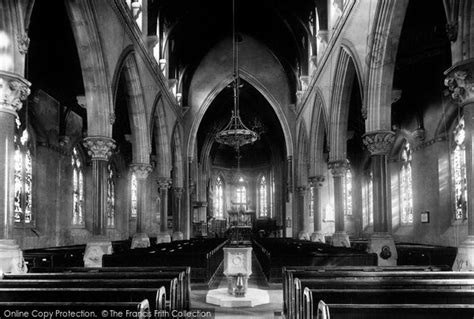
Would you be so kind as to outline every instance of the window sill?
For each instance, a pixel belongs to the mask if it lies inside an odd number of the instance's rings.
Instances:
[[[458,219],[452,219],[451,221],[451,225],[454,226],[458,226],[467,225],[468,221],[468,219],[456,220]]]

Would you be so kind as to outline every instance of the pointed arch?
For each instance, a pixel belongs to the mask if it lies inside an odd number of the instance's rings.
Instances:
[[[294,151],[290,126],[279,102],[265,87],[260,81],[248,72],[244,70],[240,70],[240,77],[254,87],[259,92],[263,95],[272,107],[276,114],[282,129],[284,135],[287,154],[287,156],[291,156]],[[187,143],[188,157],[194,158],[195,148],[195,142],[200,124],[207,110],[213,101],[221,91],[229,85],[233,80],[233,76],[229,73],[226,78],[214,87],[205,98],[199,110],[196,114],[193,122],[191,128]]]
[[[140,80],[140,76],[133,47],[131,46],[125,48],[121,55],[114,73],[113,82],[114,106],[120,77],[123,72],[127,92],[128,102],[127,108],[130,121],[130,125],[132,133],[132,142],[133,162],[138,163],[143,163],[148,164],[151,152],[151,147],[150,136],[148,135],[147,128],[146,112],[143,89]]]
[[[402,27],[409,0],[388,0],[386,1],[378,1],[375,14],[375,18],[370,37],[370,54],[366,57],[366,61],[368,68],[368,73],[366,87],[371,89],[367,91],[366,100],[367,109],[368,113],[366,123],[367,132],[378,130],[390,130],[391,126],[391,112],[393,81],[395,66],[395,60]]]
[[[334,82],[331,98],[331,107],[330,132],[329,138],[330,148],[330,161],[345,160],[347,157],[346,146],[347,136],[347,128],[349,113],[350,100],[354,78],[356,75],[356,70],[355,65],[348,51],[343,47],[340,48],[336,70],[333,81]]]
[[[172,179],[173,177],[173,187],[183,187],[184,183],[184,166],[183,153],[182,138],[181,138],[183,130],[181,124],[177,122],[174,128],[172,138],[172,156],[173,174]]]
[[[64,2],[70,19],[73,32],[77,45],[85,88],[85,92],[87,108],[88,136],[99,136],[112,137],[112,126],[114,119],[113,99],[112,92],[106,69],[104,54],[102,48],[94,11],[89,1],[73,0]]]
[[[161,94],[157,94],[153,107],[151,115],[151,120],[150,124],[151,128],[150,132],[153,134],[155,144],[156,152],[156,156],[157,170],[160,177],[170,177],[170,173],[172,166],[170,141],[166,119],[166,116],[162,96]]]
[[[299,127],[297,150],[297,169],[296,182],[298,186],[306,186],[308,181],[308,170],[309,166],[308,159],[309,158],[308,145],[306,126],[304,121],[301,121]]]
[[[309,153],[310,163],[310,176],[322,175],[325,164],[324,161],[324,147],[328,133],[328,120],[323,98],[319,88],[316,88],[315,98],[310,131]]]

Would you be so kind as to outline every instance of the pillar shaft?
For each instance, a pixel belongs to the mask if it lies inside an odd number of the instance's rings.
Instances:
[[[333,176],[334,190],[334,200],[335,222],[335,232],[344,232],[345,228],[344,221],[344,190],[343,179],[347,168],[347,164],[345,160],[335,161],[329,163],[329,167]]]
[[[322,230],[322,225],[321,221],[322,217],[320,203],[320,189],[325,181],[325,177],[321,175],[317,175],[319,176],[314,176],[309,178],[309,184],[313,189],[313,195],[312,199],[313,203],[312,202],[313,210],[313,214],[314,232],[318,232]]]
[[[309,221],[309,215],[308,210],[305,209],[305,203],[306,187],[304,186],[298,186],[296,189],[296,196],[297,212],[296,210],[297,217],[296,215],[297,227],[296,231],[297,235],[300,231],[306,231],[307,229],[306,225],[308,225]]]
[[[84,139],[84,145],[87,149],[89,154],[92,158],[92,185],[93,189],[92,202],[92,222],[92,234],[95,236],[101,236],[106,235],[107,219],[107,195],[108,185],[107,181],[108,175],[107,167],[108,161],[115,147],[115,141],[111,138],[99,136],[92,137],[88,137]]]
[[[167,226],[168,208],[168,190],[170,186],[170,180],[167,178],[159,178],[158,180],[160,196],[161,207],[160,212],[160,232],[163,233],[167,232],[168,228]]]
[[[182,200],[183,188],[179,187],[173,188],[174,192],[174,206],[173,219],[174,217],[173,223],[174,227],[174,231],[180,231],[184,233],[182,230],[183,227],[182,222],[183,218],[182,217]]]
[[[2,192],[0,192],[0,239],[13,239],[14,209],[14,186],[15,148],[14,142],[15,128],[15,120],[17,116],[17,112],[21,109],[22,105],[21,101],[26,99],[30,92],[29,87],[31,83],[16,74],[0,71],[0,182],[2,186]]]
[[[147,178],[153,169],[150,164],[142,163],[135,163],[130,165],[131,172],[135,175],[137,182],[137,205],[136,228],[136,233],[141,233],[145,229],[144,220],[146,203],[147,199],[148,189]]]

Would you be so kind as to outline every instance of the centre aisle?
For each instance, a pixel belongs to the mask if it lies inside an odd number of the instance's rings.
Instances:
[[[260,265],[257,260],[255,254],[252,254],[252,274],[249,279],[248,284],[248,288],[257,288],[267,290],[270,297],[270,302],[271,303],[250,308],[225,308],[212,305],[205,302],[207,292],[211,289],[223,288],[227,288],[227,280],[223,273],[223,263],[219,268],[209,290],[202,285],[192,285],[191,302],[192,309],[198,309],[202,310],[209,309],[215,309],[216,318],[281,318],[283,303],[282,284],[270,284],[267,282]]]

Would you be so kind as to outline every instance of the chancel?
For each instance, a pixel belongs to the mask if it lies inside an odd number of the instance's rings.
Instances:
[[[474,137],[474,0],[201,0],[0,0],[0,274],[0,313],[30,313],[34,310],[92,314],[96,317],[112,317],[111,310],[128,317],[173,316],[173,310],[187,317],[208,312],[218,318],[254,317],[269,318],[474,318]]]

